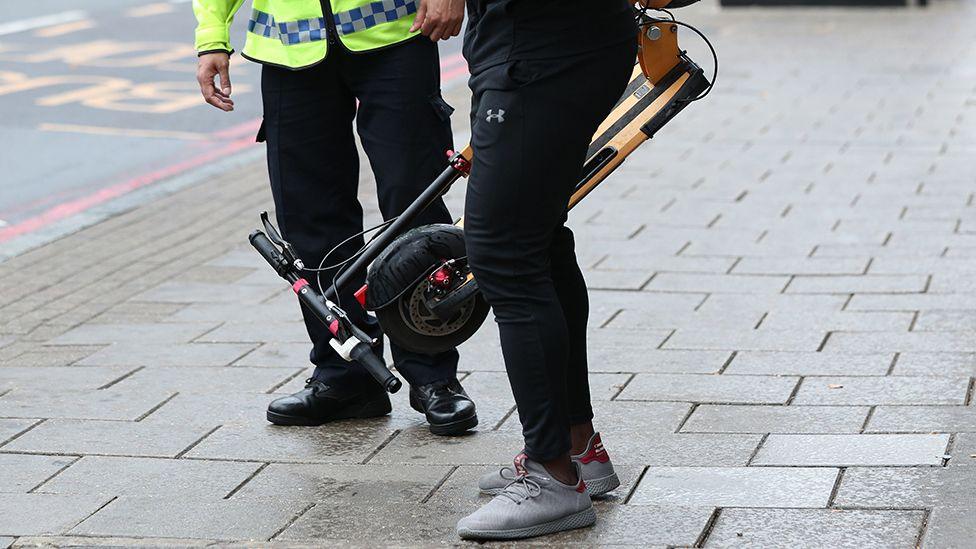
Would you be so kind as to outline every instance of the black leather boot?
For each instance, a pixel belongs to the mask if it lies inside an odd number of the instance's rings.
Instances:
[[[267,421],[279,425],[301,425],[308,426],[319,425],[335,420],[355,418],[370,418],[388,414],[392,409],[388,394],[377,386],[377,391],[368,391],[352,392],[348,390],[330,387],[318,380],[307,379],[306,388],[291,395],[276,399],[269,404],[267,412]]]
[[[415,387],[411,386],[409,397],[411,407],[425,415],[429,424],[430,432],[436,435],[458,435],[477,426],[478,422],[475,405],[456,379],[452,379]]]

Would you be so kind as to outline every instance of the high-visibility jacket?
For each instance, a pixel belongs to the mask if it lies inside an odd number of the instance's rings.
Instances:
[[[288,0],[254,0],[243,55],[255,61],[297,69],[316,64],[326,57],[330,45],[336,45],[337,38],[349,51],[360,52],[386,47],[411,38],[420,32],[409,32],[421,0]],[[193,10],[198,22],[195,35],[195,46],[198,52],[221,50],[231,51],[229,31],[234,16],[245,0],[193,0]]]

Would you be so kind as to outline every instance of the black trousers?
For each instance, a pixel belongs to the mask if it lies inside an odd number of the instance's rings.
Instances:
[[[376,180],[380,209],[385,220],[397,215],[447,166],[445,151],[453,146],[449,116],[453,110],[441,97],[437,45],[423,37],[372,53],[352,54],[335,45],[324,62],[298,72],[266,65],[262,71],[262,91],[269,174],[280,231],[296,248],[307,267],[316,267],[326,252],[363,228],[363,210],[356,196],[361,172],[353,132],[353,119]],[[354,390],[380,389],[364,369],[339,357],[329,345],[329,333],[319,320],[303,309],[306,326],[313,346],[309,359],[316,367],[313,376],[329,385]],[[412,353],[393,345],[391,349],[398,370],[413,386],[456,377],[458,354],[454,350],[433,356]],[[379,324],[359,306],[352,294],[359,286],[341,290],[338,301],[356,323],[375,336],[380,336]],[[440,200],[416,220],[416,225],[453,222],[444,204]],[[330,256],[328,265],[346,259],[363,245],[363,238],[355,238]],[[322,273],[323,287],[332,280],[332,272]],[[314,285],[314,272],[306,276]]]
[[[633,69],[636,45],[630,40],[603,50],[569,58],[508,62],[472,76],[472,144],[475,156],[467,188],[464,225],[468,259],[480,287],[492,307],[498,324],[503,354],[523,430],[526,453],[535,460],[549,460],[570,451],[570,425],[592,420],[586,361],[587,290],[575,256],[573,234],[565,224],[567,203],[579,178],[591,137],[623,92]]]

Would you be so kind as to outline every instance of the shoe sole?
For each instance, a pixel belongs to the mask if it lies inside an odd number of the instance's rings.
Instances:
[[[356,405],[351,405],[341,409],[331,416],[320,418],[314,418],[284,414],[279,413],[268,410],[266,416],[268,421],[276,425],[289,426],[317,426],[336,421],[348,419],[364,419],[378,417],[389,414],[392,410],[392,406],[387,398],[381,398]]]
[[[587,493],[592,497],[600,497],[614,490],[620,486],[620,482],[616,472],[608,476],[592,480],[584,479]],[[495,496],[501,493],[504,489],[504,487],[495,488],[481,489],[481,493],[488,495]]]
[[[476,414],[469,417],[444,424],[429,424],[429,429],[432,434],[440,436],[449,436],[460,435],[477,426],[479,422]]]
[[[594,508],[590,507],[582,511],[548,522],[527,527],[505,530],[477,530],[458,527],[457,532],[462,539],[479,540],[503,540],[520,539],[545,535],[592,526],[596,520]]]

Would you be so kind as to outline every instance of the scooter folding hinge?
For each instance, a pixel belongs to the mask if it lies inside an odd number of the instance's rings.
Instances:
[[[456,152],[450,149],[445,152],[449,159],[449,164],[466,178],[470,173],[471,169],[471,164],[470,160],[464,157],[461,151]]]
[[[340,343],[337,339],[329,339],[330,346],[336,351],[336,353],[345,360],[349,362],[353,361],[351,354],[353,349],[361,342],[356,337],[349,337],[344,343]]]

